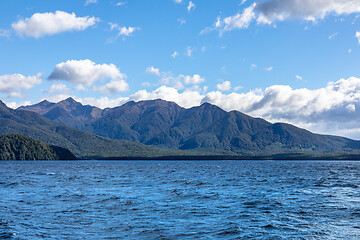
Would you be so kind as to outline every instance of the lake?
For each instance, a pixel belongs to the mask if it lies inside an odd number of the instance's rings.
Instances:
[[[38,161],[32,162],[0,161],[0,239],[360,239],[360,162],[342,161],[151,161],[59,161],[52,162]]]

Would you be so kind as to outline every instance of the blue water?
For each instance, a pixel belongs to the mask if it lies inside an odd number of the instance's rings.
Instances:
[[[261,161],[95,161],[59,162],[0,162],[0,239],[360,239],[360,162]]]

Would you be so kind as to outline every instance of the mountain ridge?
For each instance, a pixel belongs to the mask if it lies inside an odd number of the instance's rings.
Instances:
[[[164,149],[211,152],[221,151],[237,154],[269,154],[287,152],[331,152],[360,150],[360,142],[346,138],[334,136],[315,134],[307,130],[285,123],[272,123],[260,118],[254,118],[238,111],[226,111],[215,105],[208,103],[186,109],[173,102],[158,99],[135,102],[131,101],[117,107],[103,110],[103,115],[83,124],[79,129],[101,136],[113,139],[126,140],[159,147]],[[73,104],[81,104],[72,99]]]
[[[137,102],[130,101],[120,106],[106,110],[106,112],[78,128],[94,134],[109,138],[127,140],[168,149],[179,150],[203,150],[232,152],[236,154],[251,154],[290,151],[328,152],[360,150],[360,142],[342,137],[314,134],[309,131],[284,123],[277,123],[273,124],[261,118],[254,118],[238,111],[226,111],[215,105],[208,103],[186,109],[173,102],[157,99]]]

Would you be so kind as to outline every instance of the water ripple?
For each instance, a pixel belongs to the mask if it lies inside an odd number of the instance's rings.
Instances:
[[[355,162],[247,161],[147,161],[113,161],[92,161],[60,162],[1,162],[0,179],[0,239],[202,239],[360,239],[360,162]]]

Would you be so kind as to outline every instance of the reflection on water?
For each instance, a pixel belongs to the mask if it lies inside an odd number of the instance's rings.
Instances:
[[[201,239],[360,239],[360,162],[257,161],[114,161],[76,161],[72,162],[0,162],[0,239]]]

